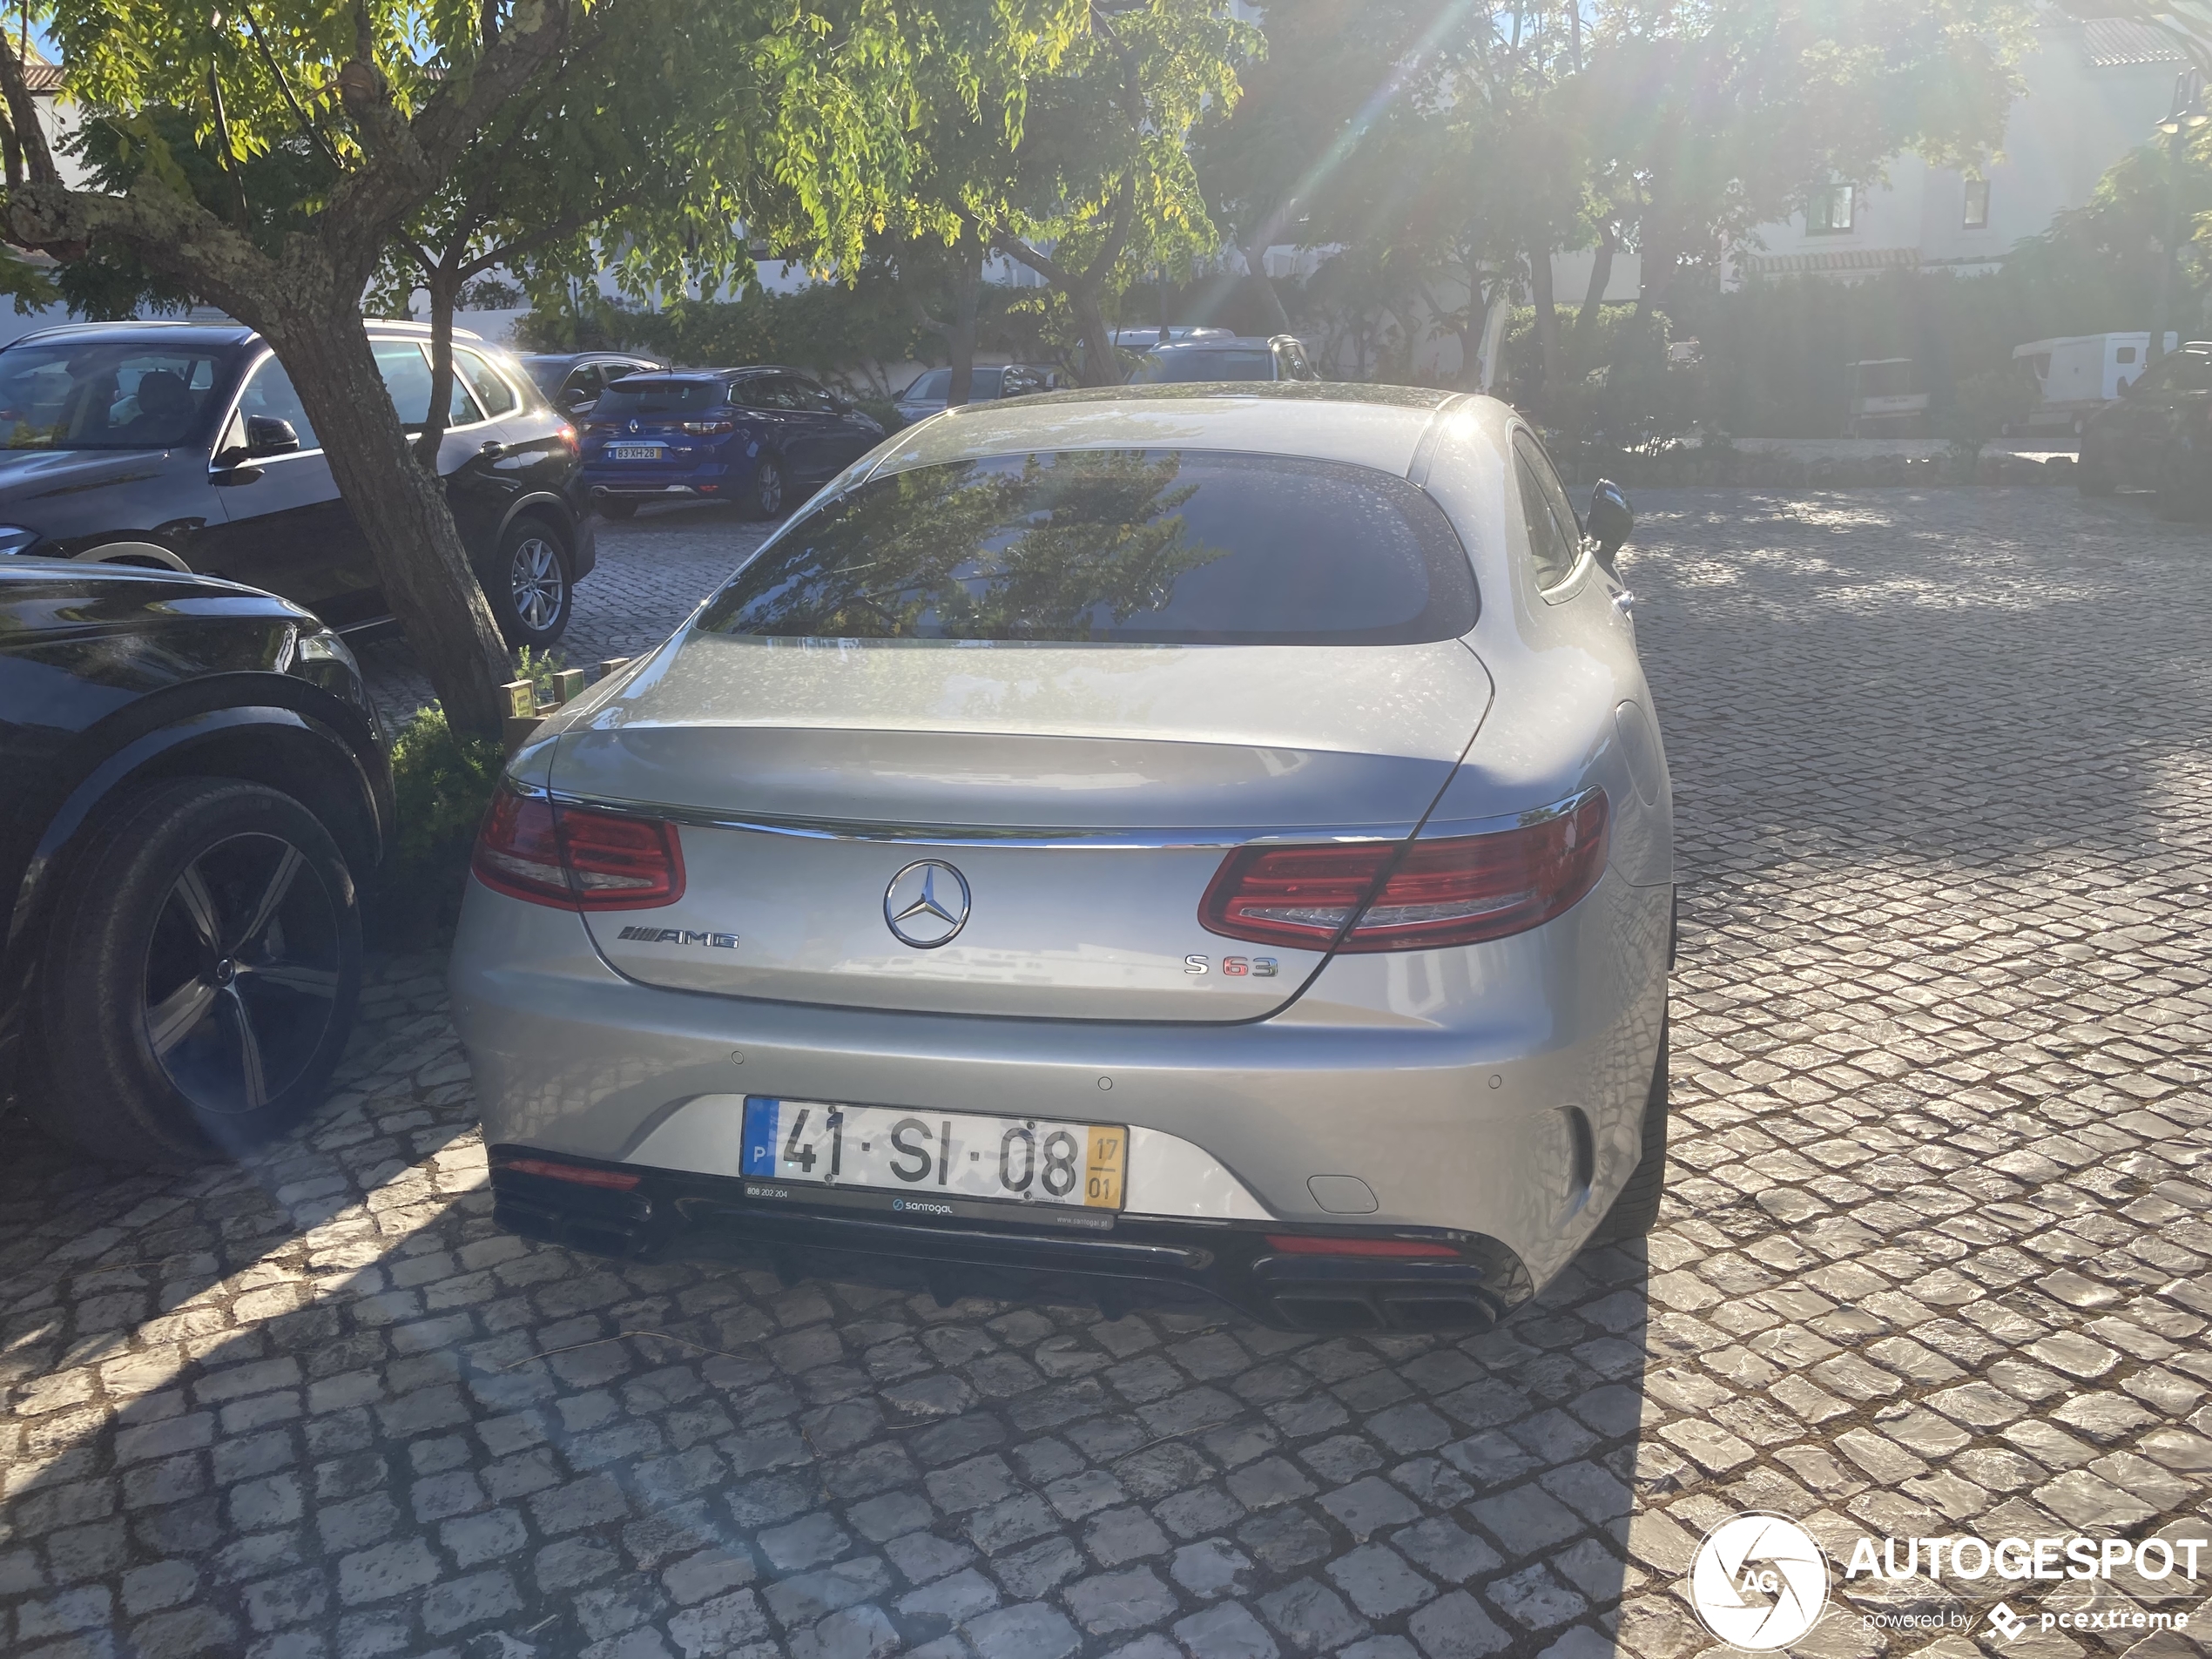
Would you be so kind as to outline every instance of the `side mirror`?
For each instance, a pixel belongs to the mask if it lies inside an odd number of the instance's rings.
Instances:
[[[1633,531],[1633,515],[1627,497],[1616,483],[1602,478],[1595,486],[1586,521],[1587,532],[1596,543],[1596,557],[1609,570],[1613,570],[1616,553]]]
[[[561,408],[563,413],[571,417],[577,417],[589,414],[596,405],[597,398],[572,395],[563,400]]]
[[[296,429],[289,421],[280,418],[250,415],[246,420],[246,450],[249,458],[258,458],[296,452],[301,446]]]

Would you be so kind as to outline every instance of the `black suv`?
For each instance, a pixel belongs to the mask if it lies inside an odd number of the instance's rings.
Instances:
[[[2171,519],[2195,518],[2212,509],[2212,341],[2191,341],[2168,354],[2124,388],[2121,400],[2093,415],[2083,431],[2077,475],[2080,493],[2103,496],[2123,485],[2155,489],[2159,514]]]
[[[0,350],[0,553],[131,563],[217,575],[280,594],[349,636],[390,623],[368,543],[339,494],[320,443],[286,371],[255,331],[242,326],[134,321],[39,330]],[[590,570],[596,556],[574,432],[511,357],[456,331],[455,386],[439,464],[459,528],[485,592],[511,644],[545,647],[566,630],[575,582]],[[403,421],[418,430],[429,405],[427,327],[372,322],[370,347]]]
[[[597,351],[562,354],[532,354],[521,356],[521,364],[558,412],[573,418],[589,415],[605,386],[628,374],[664,371],[669,365],[633,354]]]
[[[361,967],[359,887],[376,869],[393,833],[393,784],[377,718],[348,648],[311,614],[272,595],[175,571],[32,559],[0,560],[0,887],[10,909],[0,952],[0,1091],[57,1137],[106,1158],[197,1157],[237,1148],[281,1130],[318,1103],[350,1031]]]

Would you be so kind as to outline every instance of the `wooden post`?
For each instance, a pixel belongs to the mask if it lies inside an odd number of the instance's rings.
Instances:
[[[504,749],[510,755],[515,753],[529,738],[539,723],[534,684],[527,679],[506,683],[501,689],[506,710],[503,724]]]

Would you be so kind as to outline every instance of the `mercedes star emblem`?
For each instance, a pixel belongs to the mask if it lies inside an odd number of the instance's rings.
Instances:
[[[967,880],[954,867],[941,860],[927,860],[909,863],[894,875],[885,892],[884,914],[891,933],[902,942],[919,949],[936,948],[951,941],[963,928],[969,914],[970,893]]]

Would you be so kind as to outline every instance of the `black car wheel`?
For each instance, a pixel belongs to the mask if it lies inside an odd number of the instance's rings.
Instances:
[[[565,538],[543,520],[530,517],[518,519],[503,532],[487,592],[509,644],[545,648],[561,638],[570,621],[573,592]]]
[[[47,962],[40,1035],[44,1075],[24,1094],[24,1109],[52,1135],[99,1157],[199,1159],[238,1150],[290,1127],[321,1100],[353,1024],[362,953],[355,886],[343,855],[322,824],[296,799],[260,785],[214,778],[160,782],[126,798],[93,835],[62,893]]]
[[[2177,437],[2170,441],[2161,458],[2157,478],[2156,511],[2162,519],[2177,522],[2191,521],[2203,516],[2212,490],[2209,490],[2204,476],[2206,470],[2205,460],[2185,440]]]
[[[1665,1176],[1669,1111],[1669,1028],[1662,1021],[1661,1048],[1646,1103],[1639,1163],[1591,1238],[1592,1244],[1615,1242],[1647,1236],[1656,1224],[1659,1214]]]
[[[786,491],[786,475],[779,462],[772,454],[763,454],[759,459],[744,502],[747,516],[762,521],[779,520],[785,512]]]
[[[2079,454],[2076,470],[2077,489],[2082,496],[2103,496],[2112,495],[2117,488],[2117,481],[2105,460],[2101,448],[2085,435]]]
[[[600,498],[595,504],[597,509],[603,516],[610,520],[625,520],[633,517],[637,510],[638,503],[632,500],[611,497]]]

